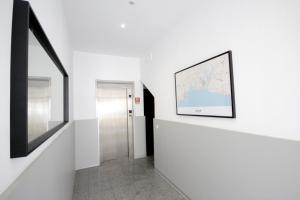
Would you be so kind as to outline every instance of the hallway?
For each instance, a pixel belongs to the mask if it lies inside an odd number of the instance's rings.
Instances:
[[[129,160],[125,157],[124,159],[114,160],[105,162],[101,167],[96,167],[80,170],[76,172],[75,188],[74,191],[73,200],[183,200],[184,198],[158,174],[155,171],[153,167],[153,158],[148,158],[133,160]]]
[[[300,200],[300,128],[299,124],[300,100],[300,0],[254,0],[248,1],[226,0],[150,0],[0,0],[0,95],[0,200]]]

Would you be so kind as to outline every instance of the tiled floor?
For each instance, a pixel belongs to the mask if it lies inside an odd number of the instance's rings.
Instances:
[[[153,164],[153,159],[149,158],[141,159],[131,161],[127,159],[122,159],[105,162],[101,167],[96,167],[77,171],[74,191],[73,200],[183,200],[184,198],[175,190],[161,177],[154,171]]]

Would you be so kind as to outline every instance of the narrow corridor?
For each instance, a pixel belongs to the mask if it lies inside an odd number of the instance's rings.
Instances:
[[[155,171],[153,167],[153,159],[149,158],[134,160],[129,160],[125,157],[124,159],[114,160],[105,162],[101,167],[94,167],[77,171],[76,176],[73,200],[183,200],[184,198],[160,176]]]

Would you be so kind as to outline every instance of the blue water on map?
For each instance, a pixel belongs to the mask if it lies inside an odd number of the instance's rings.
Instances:
[[[210,92],[207,90],[190,90],[186,95],[184,99],[180,101],[177,102],[179,107],[196,107],[215,106],[231,106],[231,98],[229,95],[225,95],[218,93]]]

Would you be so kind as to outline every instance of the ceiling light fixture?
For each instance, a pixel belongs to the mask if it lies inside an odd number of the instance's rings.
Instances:
[[[124,23],[123,23],[119,26],[123,29],[127,28],[126,27],[126,24]]]
[[[130,0],[129,3],[130,5],[134,5],[135,3],[135,1],[134,0]]]

